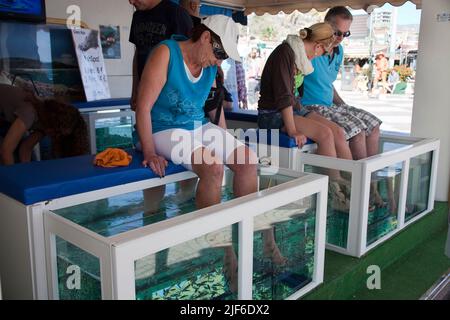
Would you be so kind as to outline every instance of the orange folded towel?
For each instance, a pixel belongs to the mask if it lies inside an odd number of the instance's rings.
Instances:
[[[94,165],[108,168],[120,166],[128,166],[131,162],[132,156],[127,154],[125,151],[117,148],[108,148],[101,152],[96,155],[94,161]]]

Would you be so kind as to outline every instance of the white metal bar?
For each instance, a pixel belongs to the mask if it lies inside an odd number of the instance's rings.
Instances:
[[[362,256],[367,250],[367,239],[368,217],[368,207],[370,195],[371,177],[372,172],[368,170],[366,163],[363,164],[361,187],[361,195],[359,199],[360,200],[359,205],[359,212],[361,219],[359,225],[360,230],[358,234],[359,238],[357,252],[357,257]]]
[[[55,199],[45,202],[45,207],[50,210],[56,210],[84,203],[128,193],[138,191],[188,179],[196,177],[194,173],[190,171],[185,171],[180,173],[169,175],[162,178],[153,178],[139,181],[102,189],[86,192],[65,197]]]
[[[131,110],[121,110],[117,112],[98,112],[100,110],[97,110],[97,112],[93,112],[88,113],[88,116],[92,118],[94,121],[97,120],[102,119],[119,118],[129,117],[134,118],[135,112]],[[115,110],[120,108],[114,108]]]
[[[432,163],[431,174],[430,185],[428,203],[428,210],[432,210],[434,207],[437,179],[438,168],[439,152],[440,152],[439,145],[439,141],[437,144],[437,148],[433,151],[432,156]]]
[[[410,160],[409,158],[402,162],[402,168],[399,197],[397,209],[397,218],[398,224],[397,228],[402,229],[405,223],[405,216],[407,196],[408,187],[409,173],[410,164]],[[395,195],[395,190],[394,193]]]
[[[318,286],[321,284],[314,281],[313,281],[301,289],[290,296],[285,299],[287,300],[296,300],[298,299]]]
[[[113,243],[106,237],[100,235],[84,227],[69,220],[50,211],[46,211],[44,217],[46,224],[46,232],[51,232],[69,242],[84,249],[85,248],[91,254],[99,256],[105,245],[108,246]],[[92,242],[101,245],[92,245]]]
[[[29,222],[28,227],[30,253],[32,265],[32,272],[34,292],[34,297],[39,300],[44,300],[48,298],[47,283],[46,275],[45,246],[44,226],[43,211],[42,205],[39,204],[28,207],[27,213]]]
[[[328,179],[322,179],[322,184],[316,198],[316,210],[315,233],[315,240],[314,265],[315,265],[313,277],[313,283],[319,284],[323,282],[324,270],[325,253],[326,231],[327,209],[328,187]]]
[[[238,272],[238,299],[243,300],[252,300],[253,267],[253,246],[254,224],[253,218],[248,218],[248,217],[239,222],[239,249]]]
[[[364,190],[363,185],[364,167],[362,163],[358,163],[358,165],[351,173],[351,190],[350,203],[349,218],[347,238],[347,247],[343,249],[349,254],[353,256],[359,256],[360,252],[360,247],[359,242],[361,238],[361,234],[362,208],[360,196],[362,191]]]
[[[397,228],[393,230],[379,239],[374,242],[366,247],[364,252],[363,254],[371,250],[377,246],[381,244],[395,235],[399,232],[403,230],[403,229],[398,228],[398,225]]]
[[[351,160],[341,159],[330,157],[314,154],[305,153],[301,153],[299,156],[303,164],[311,165],[315,166],[322,167],[339,170],[348,171],[353,171],[358,165],[358,161]]]
[[[411,224],[415,223],[418,219],[419,220],[427,214],[433,211],[433,209],[428,209],[415,216],[408,221],[404,224],[403,228],[405,228]]]
[[[83,114],[86,114],[90,112],[94,112],[108,110],[123,110],[130,109],[130,105],[118,105],[114,106],[106,106],[90,108],[82,108],[78,110]]]
[[[48,286],[48,299],[54,300],[58,300],[59,298],[58,276],[57,265],[56,239],[55,235],[51,233],[46,233],[45,241],[46,249],[46,255],[45,253],[47,263],[46,270]]]
[[[105,250],[103,255],[100,259],[100,268],[101,284],[102,300],[113,300],[114,296],[114,289],[113,284],[114,280],[113,273],[113,269],[112,265],[113,263],[111,249],[109,246],[108,250]]]
[[[135,273],[134,264],[134,260],[132,256],[127,252],[128,248],[119,248],[112,246],[112,262],[113,269],[112,273],[113,279],[113,300],[136,300]]]
[[[425,153],[435,150],[439,147],[439,140],[435,139],[426,139],[428,140],[423,140],[413,145],[408,146],[380,154],[367,158],[363,160],[367,165],[369,171],[375,171],[390,165],[400,162],[404,161],[405,159],[412,158]]]
[[[349,250],[351,249],[342,248],[332,244],[326,243],[326,249],[342,254],[347,255],[356,256],[356,254],[354,254]]]
[[[391,142],[398,142],[402,143],[406,142],[409,143],[413,143],[426,139],[424,138],[416,137],[405,135],[392,134],[384,132],[382,132],[380,136],[380,140],[383,140]]]

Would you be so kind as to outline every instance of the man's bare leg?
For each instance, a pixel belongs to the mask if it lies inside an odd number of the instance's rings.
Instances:
[[[319,122],[331,129],[334,137],[335,149],[336,149],[337,157],[343,159],[351,160],[353,159],[351,151],[348,143],[345,137],[345,133],[342,127],[318,114],[316,112],[312,112],[307,115],[307,118],[309,118]]]
[[[365,131],[363,131],[358,134],[350,139],[349,142],[350,149],[354,160],[358,160],[362,159],[367,158],[367,153],[366,140]]]
[[[379,153],[379,147],[380,131],[380,127],[376,126],[366,138],[366,149],[367,157],[370,157]]]

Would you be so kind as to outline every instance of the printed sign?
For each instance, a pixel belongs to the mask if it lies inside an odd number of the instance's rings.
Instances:
[[[110,93],[102,51],[100,40],[99,32],[95,30],[83,29],[73,29],[72,34],[73,40],[83,84],[87,101],[92,101],[110,98]]]

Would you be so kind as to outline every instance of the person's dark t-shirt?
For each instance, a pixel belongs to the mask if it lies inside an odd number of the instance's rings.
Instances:
[[[156,6],[149,10],[138,10],[134,12],[130,32],[129,41],[136,45],[137,55],[137,64],[138,76],[140,80],[147,59],[149,54],[154,47],[162,41],[168,39],[174,34],[189,36],[193,26],[191,17],[184,8],[168,0],[163,0]]]
[[[201,20],[203,20],[199,17],[193,16],[191,14],[191,18],[193,25],[193,27],[195,27],[200,24],[201,24]]]
[[[278,112],[287,107],[291,106],[295,108],[299,108],[299,103],[295,97],[294,91],[295,83],[295,53],[287,43],[282,43],[271,53],[264,67],[261,78],[261,83],[260,98],[258,102],[258,110]]]

